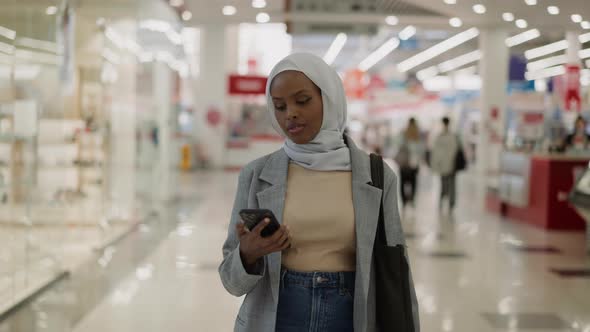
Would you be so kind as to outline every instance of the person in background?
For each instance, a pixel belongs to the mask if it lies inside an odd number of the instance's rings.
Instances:
[[[578,116],[575,121],[574,132],[568,135],[565,139],[563,149],[565,151],[571,150],[577,151],[581,151],[588,150],[590,141],[590,137],[586,130],[587,126],[587,122],[582,116]]]
[[[448,117],[442,118],[443,131],[435,140],[431,153],[431,164],[432,170],[440,175],[441,179],[441,184],[440,207],[442,209],[445,197],[448,197],[450,210],[454,209],[456,201],[456,185],[455,187],[456,171],[455,162],[457,153],[460,147],[460,143],[458,137],[450,131],[450,121]]]
[[[408,123],[407,127],[402,134],[399,141],[400,141],[398,152],[395,159],[400,169],[402,201],[404,206],[408,203],[414,204],[417,182],[417,177],[419,170],[420,163],[424,157],[426,148],[424,141],[421,136],[420,130],[415,119],[411,118]]]

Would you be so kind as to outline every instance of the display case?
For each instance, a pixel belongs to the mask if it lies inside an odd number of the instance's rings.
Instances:
[[[589,256],[590,254],[590,166],[582,173],[572,190],[570,194],[569,199],[570,203],[574,206],[576,210],[583,218],[586,222],[586,249]]]

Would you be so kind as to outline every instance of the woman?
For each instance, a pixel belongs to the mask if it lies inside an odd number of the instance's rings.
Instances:
[[[424,158],[425,152],[425,146],[419,128],[415,119],[411,118],[406,129],[402,134],[400,140],[400,146],[396,160],[400,168],[402,201],[404,206],[409,202],[414,204],[415,195],[417,183],[417,177],[421,160]]]
[[[266,88],[268,107],[274,128],[286,138],[283,148],[248,164],[241,172],[227,239],[223,248],[224,259],[219,269],[222,282],[228,292],[236,296],[246,296],[235,323],[235,331],[268,332],[304,331],[341,332],[351,331],[368,332],[377,331],[375,324],[375,277],[372,273],[372,250],[376,232],[381,198],[383,193],[383,209],[389,245],[404,243],[397,203],[397,180],[389,167],[385,167],[384,190],[372,187],[369,156],[357,148],[349,137],[343,135],[346,121],[346,101],[342,83],[336,72],[318,57],[307,54],[293,54],[280,61],[271,72]],[[239,219],[239,211],[245,208],[264,208],[273,211],[282,226],[272,237],[262,238],[260,233],[265,224],[261,223],[250,232]],[[417,331],[418,315],[415,293],[411,285],[412,310]]]
[[[578,116],[575,121],[574,129],[573,133],[569,134],[565,139],[562,150],[565,151],[587,151],[589,147],[590,139],[590,135],[588,135],[586,130],[587,126],[586,120],[582,116]]]

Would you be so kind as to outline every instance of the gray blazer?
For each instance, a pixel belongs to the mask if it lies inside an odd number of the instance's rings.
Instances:
[[[257,268],[258,274],[248,274],[245,270],[240,257],[239,239],[234,228],[240,220],[239,211],[245,208],[265,208],[271,210],[281,223],[284,208],[289,158],[282,149],[248,164],[240,173],[237,192],[231,217],[227,239],[223,247],[223,260],[219,268],[222,283],[229,293],[236,296],[246,296],[237,316],[234,332],[274,332],[275,328],[279,289],[281,265],[281,253],[277,252],[266,256],[260,260]],[[375,320],[375,282],[372,261],[373,248],[378,220],[382,190],[371,186],[370,158],[366,153],[356,147],[350,138],[347,138],[351,156],[352,172],[352,187],[355,216],[357,245],[356,274],[354,304],[354,330],[358,332],[377,332]],[[388,166],[384,164],[384,210],[385,226],[389,245],[405,244],[398,208],[398,182],[395,174]],[[414,319],[417,332],[419,329],[418,306],[413,284],[410,277]]]

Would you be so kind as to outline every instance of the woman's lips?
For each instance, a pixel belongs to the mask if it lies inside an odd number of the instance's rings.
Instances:
[[[303,131],[303,130],[305,126],[300,124],[291,124],[289,125],[288,125],[287,129],[290,134],[297,134]]]

